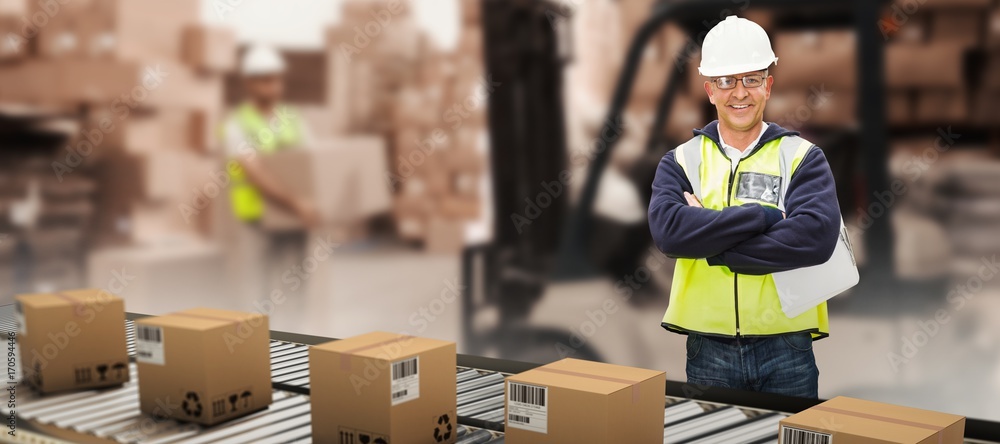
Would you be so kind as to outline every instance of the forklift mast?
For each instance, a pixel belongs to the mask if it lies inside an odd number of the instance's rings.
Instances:
[[[485,70],[498,85],[489,100],[488,119],[491,148],[491,166],[494,209],[494,254],[497,285],[492,287],[503,295],[504,314],[522,314],[540,295],[550,270],[568,207],[565,186],[543,186],[557,182],[567,168],[563,89],[564,56],[560,33],[567,21],[559,5],[546,0],[486,0],[482,2]]]

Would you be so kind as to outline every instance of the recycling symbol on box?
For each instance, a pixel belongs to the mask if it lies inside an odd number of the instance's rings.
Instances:
[[[447,413],[438,417],[437,422],[437,426],[434,431],[434,439],[438,442],[445,442],[451,438],[453,427],[450,421],[450,417]]]
[[[189,416],[200,417],[202,412],[202,405],[200,402],[198,394],[192,391],[186,394],[184,399],[182,403],[182,408],[185,413]]]

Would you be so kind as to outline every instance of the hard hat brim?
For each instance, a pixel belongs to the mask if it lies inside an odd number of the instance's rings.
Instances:
[[[253,70],[245,71],[241,72],[241,75],[248,78],[261,77],[280,76],[286,74],[284,69],[279,70]]]
[[[763,70],[777,63],[778,58],[775,58],[771,61],[765,62],[761,62],[739,65],[735,65],[707,68],[703,67],[699,67],[699,73],[704,76],[710,77],[714,77],[739,74],[743,73]]]

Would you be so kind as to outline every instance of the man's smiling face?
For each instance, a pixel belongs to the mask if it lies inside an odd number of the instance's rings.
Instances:
[[[744,86],[742,80],[737,80],[735,88],[729,89],[722,89],[715,84],[716,77],[705,82],[704,86],[711,103],[716,107],[720,122],[732,129],[738,131],[748,131],[754,128],[762,119],[766,102],[769,98],[774,77],[767,75],[767,70],[737,74],[725,77],[733,77],[740,79],[749,75],[764,75],[764,80],[760,86],[749,88]]]

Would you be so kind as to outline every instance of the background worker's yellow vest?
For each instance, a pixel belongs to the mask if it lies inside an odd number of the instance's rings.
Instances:
[[[771,275],[746,275],[734,273],[726,266],[710,266],[705,259],[682,259],[677,260],[672,282],[669,305],[662,322],[663,326],[669,330],[682,333],[695,332],[710,335],[733,336],[759,336],[809,331],[815,340],[829,335],[827,307],[824,303],[794,318],[789,318],[782,312],[776,288]],[[780,190],[775,190],[783,204],[783,195],[789,179],[813,145],[804,139],[792,136],[784,137],[768,142],[756,152],[742,159],[733,174],[730,160],[710,138],[698,135],[675,150],[676,160],[684,171],[705,208],[719,210],[748,203],[756,203],[774,208],[779,206],[766,202],[738,197],[738,187],[741,173],[757,173],[782,177]]]
[[[236,110],[234,116],[249,146],[245,149],[255,149],[258,154],[267,155],[301,142],[300,123],[295,115],[289,114],[283,115],[281,120],[277,120],[272,123],[267,120],[250,103],[245,103]],[[258,190],[247,180],[245,173],[232,157],[227,163],[227,169],[231,179],[230,190],[230,200],[233,213],[239,220],[248,222],[258,220],[263,214],[265,207],[265,200]]]

